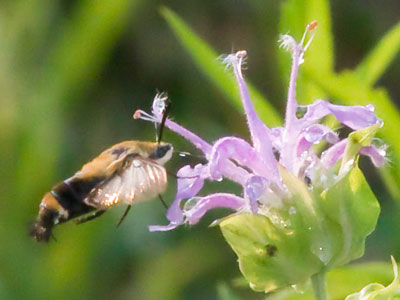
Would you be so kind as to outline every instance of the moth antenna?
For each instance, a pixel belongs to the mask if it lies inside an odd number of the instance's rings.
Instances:
[[[165,123],[167,119],[170,110],[171,104],[172,103],[167,103],[165,109],[163,113],[162,120],[161,120],[159,132],[157,138],[157,142],[159,145],[162,139],[163,131],[164,131]]]
[[[162,194],[158,194],[158,196],[161,202],[166,209],[168,209],[168,206],[163,199],[161,195]]]
[[[121,218],[116,226],[118,228],[122,223],[126,217],[129,212],[131,208],[131,205],[128,205],[127,208]]]
[[[189,152],[183,151],[174,151],[176,154],[177,152],[180,157],[185,157],[189,156],[191,157],[205,159],[205,156],[203,155],[199,155],[193,154]]]
[[[167,172],[168,176],[172,177],[176,179],[179,177],[175,174],[173,173],[172,173],[167,170]]]

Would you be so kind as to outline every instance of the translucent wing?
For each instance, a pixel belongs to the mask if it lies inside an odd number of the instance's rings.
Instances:
[[[144,159],[140,157],[135,157],[135,158],[127,160],[123,166],[109,178],[101,183],[92,190],[84,201],[88,205],[101,209],[105,209],[113,205],[121,203],[130,205],[131,204],[144,201],[151,200],[166,189],[167,181],[167,175],[164,167],[150,160]]]

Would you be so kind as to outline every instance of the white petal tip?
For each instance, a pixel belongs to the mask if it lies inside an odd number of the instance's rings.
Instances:
[[[163,231],[169,231],[176,228],[179,224],[171,223],[168,225],[153,225],[149,226],[149,230],[150,232]]]

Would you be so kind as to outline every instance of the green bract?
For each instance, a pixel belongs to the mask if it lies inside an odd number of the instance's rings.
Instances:
[[[379,212],[379,205],[359,168],[355,166],[348,174],[328,190],[318,194],[310,192],[304,184],[282,169],[282,176],[286,184],[296,186],[298,190],[291,188],[292,196],[284,200],[286,205],[279,209],[270,209],[266,215],[243,214],[230,217],[221,222],[220,226],[224,236],[238,256],[241,271],[254,289],[260,291],[270,291],[274,289],[304,282],[314,274],[348,262],[363,255],[365,239],[375,228]]]
[[[330,188],[322,191],[316,187],[310,188],[303,182],[280,166],[280,172],[282,179],[288,190],[287,194],[282,200],[283,206],[265,209],[263,215],[241,214],[226,218],[219,224],[225,238],[238,256],[241,271],[254,290],[261,291],[271,291],[278,288],[304,283],[313,275],[347,263],[363,255],[366,237],[374,230],[380,210],[378,202],[358,166],[354,162],[351,168]],[[343,158],[342,166],[351,160],[355,161],[357,151],[352,150],[369,144],[376,130],[376,126],[371,126],[368,130],[364,129],[353,133],[348,142],[346,149],[348,156]]]

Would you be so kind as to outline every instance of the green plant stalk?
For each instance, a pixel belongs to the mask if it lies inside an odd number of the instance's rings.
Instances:
[[[326,287],[326,273],[327,272],[323,271],[322,272],[315,274],[311,277],[312,285],[314,291],[315,299],[318,300],[327,300],[329,299]]]

